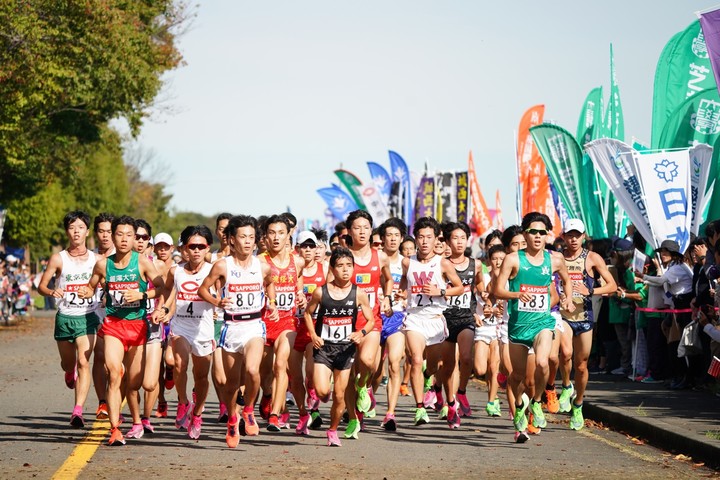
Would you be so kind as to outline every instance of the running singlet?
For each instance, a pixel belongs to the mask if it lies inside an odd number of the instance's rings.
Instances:
[[[212,323],[213,317],[213,305],[203,300],[198,294],[199,287],[210,272],[212,265],[206,262],[197,273],[193,274],[188,272],[182,267],[176,267],[174,278],[174,285],[176,289],[176,311],[173,320],[189,324],[196,324],[207,323],[211,338],[212,337],[213,329]]]
[[[264,282],[261,261],[253,255],[250,265],[247,269],[239,267],[232,256],[222,258],[226,263],[226,281],[223,287],[223,298],[231,298],[233,301],[232,305],[225,308],[226,320],[242,321],[261,318],[261,312],[265,303]]]
[[[583,249],[581,253],[575,258],[571,260],[566,259],[565,261],[570,279],[574,285],[584,285],[589,288],[594,284],[594,279],[587,274],[586,265],[586,260],[590,251]],[[562,317],[567,321],[593,321],[592,302],[592,296],[579,294],[573,291],[572,295],[572,299],[575,309],[572,313],[565,310],[561,310]]]
[[[355,262],[352,283],[362,289],[368,296],[369,304],[373,312],[374,318],[373,330],[380,330],[382,327],[382,319],[380,315],[380,306],[379,297],[381,277],[381,270],[378,251],[371,248],[371,258],[367,265],[361,265]],[[358,327],[363,328],[367,322],[362,312],[358,312]]]
[[[474,318],[473,314],[477,308],[477,303],[474,292],[475,290],[476,272],[475,259],[470,258],[469,263],[467,268],[461,271],[456,270],[464,288],[463,294],[458,296],[450,296],[447,301],[448,307],[444,312],[444,316],[449,324],[461,324],[474,323]],[[447,286],[451,287],[453,283],[448,283]]]
[[[278,267],[269,256],[267,252],[264,252],[265,259],[270,267],[275,286],[276,298],[276,306],[281,317],[294,316],[296,309],[296,294],[298,278],[294,254],[290,254],[287,267],[282,268]],[[269,311],[264,314],[269,316]]]
[[[404,257],[398,254],[398,260],[395,262],[389,265],[393,282],[393,301],[392,308],[394,313],[400,312],[404,312],[405,308],[402,302],[394,302],[395,295],[400,291],[400,285],[402,278],[402,262]]]
[[[88,256],[87,260],[78,262],[69,255],[66,250],[62,250],[59,254],[62,260],[62,270],[58,276],[57,288],[63,291],[63,297],[57,301],[57,307],[60,314],[72,316],[82,316],[96,311],[96,296],[85,299],[78,298],[78,290],[82,287],[88,284],[92,274],[96,260],[96,256],[92,251],[88,251]]]
[[[409,259],[410,263],[406,274],[409,297],[407,310],[408,314],[442,314],[446,307],[446,301],[444,297],[439,295],[435,296],[431,296],[422,292],[424,285],[431,284],[436,286],[440,289],[446,289],[446,283],[443,277],[441,263],[442,257],[438,255],[434,255],[428,262],[424,263],[417,260],[415,256]]]
[[[146,306],[142,299],[134,302],[126,302],[121,291],[130,290],[138,290],[141,292],[146,292],[148,287],[148,282],[141,277],[139,269],[139,253],[132,251],[129,263],[125,268],[119,269],[115,264],[115,254],[108,257],[106,264],[106,290],[107,306],[106,308],[107,316],[127,320],[135,320],[144,319],[146,315]]]
[[[318,316],[315,324],[316,334],[326,342],[336,344],[350,344],[349,335],[354,332],[356,327],[358,314],[357,297],[357,286],[353,285],[348,294],[344,299],[338,300],[333,299],[330,295],[327,286],[322,286],[322,298],[318,310]]]
[[[515,298],[508,301],[510,318],[508,323],[518,325],[530,325],[538,323],[547,322],[550,317],[550,293],[549,288],[552,283],[552,266],[550,252],[543,251],[543,263],[539,266],[533,265],[528,261],[525,250],[518,251],[519,263],[518,273],[515,277],[509,280],[509,291],[527,293],[531,295],[531,299],[527,303]]]
[[[316,269],[313,274],[305,275],[305,268],[303,271],[303,292],[306,298],[306,305],[309,304],[313,294],[316,289],[325,285],[326,279],[322,264],[316,263]],[[298,319],[298,327],[305,328],[304,315],[305,309],[298,308],[296,315]],[[313,316],[317,319],[317,310]]]

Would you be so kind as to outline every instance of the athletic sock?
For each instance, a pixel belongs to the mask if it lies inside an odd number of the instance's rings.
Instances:
[[[457,392],[457,394],[462,395],[466,394],[466,390],[460,389],[458,389]]]
[[[448,404],[449,407],[453,407],[455,404],[455,400],[451,401],[449,401]]]
[[[416,403],[416,408],[424,408],[424,406],[423,402],[420,402]]]
[[[430,378],[432,376],[426,371],[423,372],[423,377],[426,379]]]
[[[555,389],[554,385],[547,384],[546,386],[546,390],[551,391]]]
[[[244,406],[243,409],[244,413],[252,413],[253,411],[253,407],[251,406]]]
[[[433,386],[433,389],[436,393],[441,392],[443,386],[435,384]]]

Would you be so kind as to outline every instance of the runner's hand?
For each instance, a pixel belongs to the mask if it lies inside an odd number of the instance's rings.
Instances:
[[[130,303],[138,301],[142,299],[143,297],[142,293],[137,290],[124,290],[126,291],[122,291],[123,298],[125,303]]]
[[[234,304],[233,300],[228,297],[226,297],[221,299],[218,305],[219,308],[226,309]]]
[[[57,288],[52,291],[52,297],[57,298],[61,298],[65,295],[62,289]],[[81,298],[89,298],[82,295],[81,292],[83,292],[83,290],[89,287],[82,287],[82,288],[78,290],[78,297]]]
[[[360,344],[364,336],[361,332],[356,332],[358,331],[351,333],[348,338],[354,343],[356,344]]]
[[[473,314],[475,321],[476,326],[478,327],[482,327],[484,324],[480,316],[476,314]]]
[[[298,293],[297,292],[296,300],[296,304],[299,309],[304,309],[307,305],[307,299],[304,293],[302,291]]]
[[[386,296],[386,297],[383,298],[382,305],[382,309],[384,314],[388,317],[392,316],[393,314],[392,306],[390,302],[390,298]]]
[[[571,299],[569,298],[565,298],[565,299],[561,301],[561,307],[565,310],[569,312],[573,312],[575,310],[575,306]]]
[[[165,310],[162,309],[158,310],[154,310],[151,315],[151,321],[156,325],[162,322],[164,323],[165,315],[164,311]]]
[[[279,313],[277,307],[274,303],[272,303],[266,307],[270,313],[268,319],[269,320],[273,322],[275,322],[279,321]]]
[[[319,349],[324,345],[324,340],[320,337],[313,333],[312,332],[311,337],[311,338],[313,345],[314,348]]]

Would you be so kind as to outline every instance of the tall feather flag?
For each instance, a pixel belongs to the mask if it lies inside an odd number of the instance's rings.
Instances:
[[[359,209],[367,209],[362,198],[362,182],[352,173],[343,169],[339,169],[334,171],[335,174],[343,185],[344,185],[357,205]]]
[[[392,180],[386,169],[379,164],[374,162],[367,162],[370,175],[374,184],[379,191],[383,202],[387,205],[388,203],[392,185]]]
[[[468,181],[470,189],[470,197],[472,209],[472,218],[478,235],[482,235],[490,231],[492,227],[491,217],[485,200],[481,192],[473,161],[472,152],[470,152],[468,163]]]
[[[412,191],[410,173],[406,162],[400,155],[393,151],[389,151],[392,179],[394,184],[398,183],[398,190],[397,195],[399,215],[409,227],[413,221],[413,212]]]
[[[317,190],[317,192],[326,203],[334,218],[339,221],[344,221],[348,214],[353,211],[358,209],[358,206],[352,198],[341,188],[335,184],[330,187],[322,188]]]

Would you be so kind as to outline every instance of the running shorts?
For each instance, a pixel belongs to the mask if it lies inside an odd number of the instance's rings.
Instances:
[[[74,342],[77,337],[89,335],[96,335],[99,329],[100,321],[97,315],[92,312],[85,315],[73,316],[62,314],[58,312],[55,318],[55,324],[54,337],[56,341],[65,341]]]
[[[327,366],[330,370],[347,370],[351,368],[354,361],[356,350],[356,344],[352,343],[338,344],[326,342],[320,349],[314,349],[313,356],[315,363]]]
[[[264,342],[266,338],[266,330],[265,323],[260,319],[243,321],[229,321],[225,322],[221,333],[219,346],[224,350],[231,353],[242,353],[245,347],[249,341],[255,338],[261,338]]]
[[[103,327],[99,332],[99,336],[104,337],[110,336],[118,339],[122,342],[125,352],[130,347],[144,345],[147,339],[147,323],[145,319],[130,320],[120,319],[116,317],[106,316],[103,323]]]
[[[405,331],[413,331],[419,333],[425,337],[426,346],[438,344],[444,341],[448,334],[447,328],[443,314],[429,315],[408,314],[405,319],[403,329]]]
[[[494,341],[499,341],[499,325],[488,325],[484,324],[483,326],[475,328],[474,337],[474,341],[477,342],[481,341],[482,342],[489,345]]]
[[[405,317],[405,312],[393,312],[393,315],[389,317],[382,316],[383,320],[380,339],[381,345],[384,345],[388,337],[396,333],[401,332],[403,324]]]
[[[275,342],[283,332],[289,331],[294,332],[296,331],[296,317],[289,311],[286,313],[280,311],[280,318],[277,322],[269,321],[265,321],[266,333],[266,346],[273,346]]]

